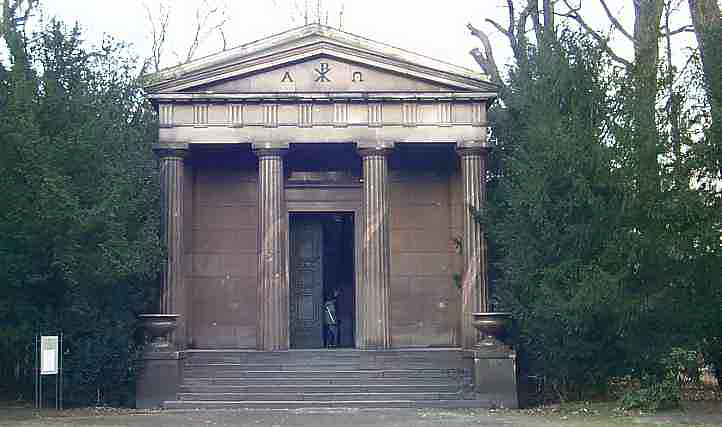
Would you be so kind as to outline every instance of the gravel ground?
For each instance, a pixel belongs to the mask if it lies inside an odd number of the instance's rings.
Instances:
[[[56,412],[51,410],[38,411],[25,407],[0,406],[0,426],[27,427],[59,427],[82,426],[118,427],[122,426],[143,427],[196,427],[200,426],[229,427],[249,427],[253,426],[286,427],[306,426],[315,427],[376,426],[403,427],[424,427],[428,426],[449,427],[489,426],[516,427],[583,427],[630,426],[643,427],[662,426],[667,427],[690,426],[722,426],[722,404],[693,404],[685,410],[658,414],[616,413],[594,405],[569,408],[552,407],[532,410],[499,411],[479,410],[428,410],[402,409],[368,410],[364,409],[255,410],[142,411],[106,408],[82,408]]]

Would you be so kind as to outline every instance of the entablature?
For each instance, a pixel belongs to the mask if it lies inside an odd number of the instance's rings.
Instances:
[[[161,128],[176,127],[298,127],[302,128],[325,127],[369,127],[376,128],[390,126],[415,127],[446,127],[458,125],[462,126],[487,127],[486,99],[474,97],[449,97],[443,98],[407,97],[383,97],[378,94],[365,97],[340,97],[336,94],[314,97],[305,95],[293,98],[283,97],[253,97],[239,98],[217,97],[209,98],[191,97],[168,99],[158,103],[159,120]]]

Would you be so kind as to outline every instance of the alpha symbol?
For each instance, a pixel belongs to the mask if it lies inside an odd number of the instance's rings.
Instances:
[[[281,82],[293,82],[293,80],[290,74],[290,72],[286,71],[283,75]]]
[[[319,74],[315,80],[315,82],[330,82],[330,80],[327,76],[327,74],[330,70],[330,66],[326,63],[320,63],[320,64],[319,68],[315,68],[314,70]]]

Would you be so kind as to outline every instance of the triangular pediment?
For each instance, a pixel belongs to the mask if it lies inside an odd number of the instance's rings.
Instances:
[[[152,94],[185,93],[220,94],[259,93],[402,92],[483,92],[492,95],[499,90],[482,74],[320,25],[313,24],[168,69],[153,76],[145,89]]]

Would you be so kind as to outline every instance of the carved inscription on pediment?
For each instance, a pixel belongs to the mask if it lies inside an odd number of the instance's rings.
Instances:
[[[314,71],[319,74],[318,75],[315,80],[315,82],[330,82],[331,80],[329,79],[327,75],[330,71],[331,70],[329,65],[325,62],[321,62],[318,68],[314,68]]]
[[[312,69],[316,73],[314,82],[319,83],[331,83],[331,77],[330,77],[332,69],[328,62],[320,62],[318,66]],[[364,81],[363,75],[363,71],[353,71],[351,74],[350,79],[352,83],[359,83]],[[294,83],[292,72],[287,70],[282,72],[282,76],[280,80],[281,83]]]
[[[279,66],[249,75],[242,76],[186,90],[192,92],[199,90],[206,92],[313,92],[358,91],[368,92],[379,91],[444,91],[450,89],[442,85],[399,73],[389,71],[358,62],[354,62],[328,57],[324,57]]]

